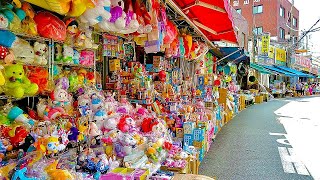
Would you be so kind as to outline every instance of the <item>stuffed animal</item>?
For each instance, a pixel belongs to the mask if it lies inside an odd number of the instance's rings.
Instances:
[[[5,47],[11,48],[17,43],[19,39],[16,35],[11,32],[7,30],[4,30],[0,29],[0,45],[4,46]]]
[[[48,57],[47,51],[48,53],[47,45],[42,43],[36,42],[34,43],[35,59],[35,63],[42,65],[46,65],[47,63],[47,55]]]
[[[21,9],[20,8],[16,8],[11,4],[6,4],[4,10],[3,9],[3,14],[8,18],[9,22],[9,27],[8,25],[9,30],[16,32],[22,32],[21,23],[22,20],[26,17],[26,13]]]
[[[5,67],[5,76],[6,80],[5,89],[5,94],[17,98],[21,98],[24,96],[33,96],[37,93],[39,88],[37,84],[33,83],[26,77],[25,72],[22,65],[18,64],[13,64],[15,65],[10,65]]]
[[[8,19],[5,15],[0,12],[0,29],[6,29],[7,28],[9,24],[9,20]]]
[[[49,74],[47,69],[42,67],[38,67],[30,66],[28,68],[28,78],[32,83],[36,83],[37,84],[39,88],[39,92],[42,93],[48,90],[48,80]]]
[[[66,63],[72,63],[73,61],[73,55],[74,53],[73,48],[65,44],[63,46],[63,62]]]
[[[22,22],[22,28],[25,33],[33,35],[37,35],[38,34],[37,29],[37,25],[33,19],[35,15],[35,13],[32,7],[29,3],[23,1],[21,9],[26,13],[26,17]]]
[[[107,21],[111,18],[110,9],[111,4],[110,0],[98,0],[94,8],[88,9],[80,16],[80,21],[83,23],[88,24],[91,26],[95,25],[102,22]]]
[[[80,63],[79,58],[80,60],[80,53],[75,49],[72,51],[74,52],[73,55],[73,64],[79,64]]]
[[[62,61],[63,57],[62,52],[62,46],[59,44],[55,44],[55,56],[54,60],[56,61],[60,61],[58,62]]]
[[[67,90],[63,89],[61,86],[57,86],[54,91],[50,94],[50,97],[53,102],[51,103],[53,103],[53,107],[58,107],[65,108],[71,105],[71,96],[72,95],[68,94]]]
[[[99,23],[99,27],[102,29],[107,31],[118,32],[122,30],[126,27],[126,13],[122,10],[124,10],[124,4],[123,0],[111,0],[111,8],[110,10],[111,16],[109,20],[110,21],[104,21],[101,23]]]
[[[17,62],[30,64],[34,63],[35,55],[34,50],[30,44],[26,41],[22,39],[18,39],[18,41],[13,45],[12,49],[15,56],[15,61]]]

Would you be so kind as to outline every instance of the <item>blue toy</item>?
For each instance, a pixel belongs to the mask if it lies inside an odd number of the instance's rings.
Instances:
[[[22,168],[24,169],[16,170],[11,180],[37,180],[37,178],[28,177],[24,174],[27,172],[27,167]]]
[[[10,48],[13,46],[14,42],[18,39],[16,35],[11,32],[7,30],[0,30],[0,45]]]

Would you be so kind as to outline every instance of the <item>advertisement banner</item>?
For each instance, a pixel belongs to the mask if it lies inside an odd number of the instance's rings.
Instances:
[[[274,46],[270,46],[269,48],[269,52],[268,57],[272,59],[275,59],[275,47]]]
[[[294,61],[293,61],[295,66],[298,67],[302,68],[302,70],[309,72],[310,72],[311,68],[311,60],[309,58],[302,56],[298,55],[294,55]]]
[[[261,54],[259,55],[266,57],[268,57],[270,42],[270,33],[265,33],[267,34],[263,34],[261,38]]]
[[[275,49],[275,53],[276,51],[275,56],[276,64],[282,65],[286,65],[286,51],[284,49],[276,48]]]

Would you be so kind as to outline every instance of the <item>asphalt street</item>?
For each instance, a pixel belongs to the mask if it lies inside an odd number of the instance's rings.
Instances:
[[[314,179],[309,175],[300,175],[302,174],[299,168],[306,171],[307,174],[309,174],[307,170],[302,167],[289,162],[283,161],[289,159],[281,155],[280,150],[284,148],[286,150],[292,149],[290,144],[276,142],[284,136],[270,135],[270,133],[282,133],[286,134],[286,130],[275,114],[275,111],[291,102],[287,100],[274,100],[268,102],[251,106],[241,112],[226,125],[223,128],[218,134],[213,144],[200,166],[199,174],[215,177],[219,180],[265,180],[305,180]],[[291,156],[289,152],[287,156]]]

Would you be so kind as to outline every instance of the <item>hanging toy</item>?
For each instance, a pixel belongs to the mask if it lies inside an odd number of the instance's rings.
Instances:
[[[45,11],[40,11],[42,12],[39,12],[35,15],[34,20],[35,21],[37,25],[37,29],[39,34],[44,37],[53,39],[59,41],[64,41],[66,38],[66,26],[63,21],[58,18],[58,17],[54,15],[49,12]]]

